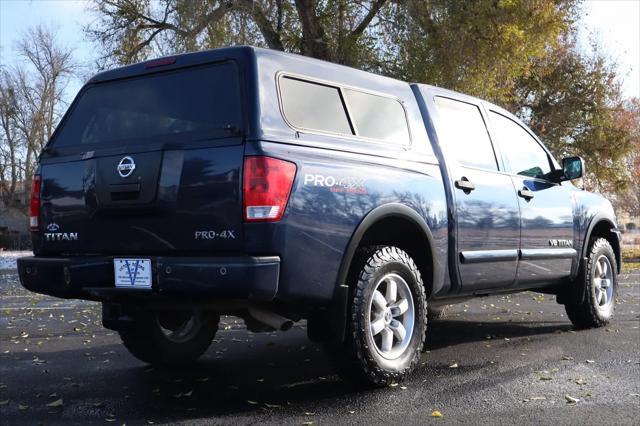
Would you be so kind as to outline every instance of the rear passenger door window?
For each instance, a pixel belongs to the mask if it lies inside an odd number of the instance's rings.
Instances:
[[[495,154],[480,110],[476,105],[443,97],[436,96],[434,100],[437,107],[440,125],[438,130],[441,137],[440,143],[446,146],[449,153],[455,157],[461,165],[491,170],[498,170]]]
[[[490,116],[492,127],[496,136],[502,152],[509,166],[512,173],[528,177],[545,179],[551,171],[550,159],[546,152],[534,138],[530,134],[514,121],[498,113],[491,111]]]
[[[355,129],[358,135],[366,138],[377,139],[387,142],[402,145],[408,145],[410,138],[404,109],[401,103],[396,99],[384,97],[355,90],[345,89],[344,91]]]
[[[353,134],[340,92],[338,88],[330,86],[287,77],[282,77],[280,81],[280,88],[284,115],[291,125],[296,128],[351,135]]]

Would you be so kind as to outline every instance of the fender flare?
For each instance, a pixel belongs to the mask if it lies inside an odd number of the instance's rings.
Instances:
[[[422,236],[426,238],[431,256],[431,267],[432,275],[430,279],[433,284],[444,279],[445,267],[435,260],[434,252],[436,254],[433,236],[425,220],[414,210],[404,205],[396,203],[390,203],[378,207],[369,212],[358,225],[351,237],[344,254],[339,270],[330,313],[333,340],[340,342],[344,341],[346,327],[349,292],[349,288],[346,281],[355,253],[361,242],[364,235],[370,228],[381,220],[392,217],[408,220],[417,226],[422,232]]]
[[[616,238],[619,238],[619,233],[615,224],[615,220],[608,214],[601,212],[597,212],[591,219],[584,234],[584,238],[575,270],[572,274],[570,279],[571,285],[567,290],[569,295],[578,303],[582,303],[587,295],[585,287],[578,282],[581,275],[585,269],[587,264],[587,252],[589,243],[593,230],[598,224],[603,222],[608,224],[611,228],[611,232],[616,234]],[[613,248],[617,262],[617,272],[620,273],[621,269],[621,247],[619,241]],[[563,300],[565,296],[559,295],[558,299],[558,303],[565,303]]]
[[[599,223],[604,222],[610,226],[611,232],[615,234],[617,239],[619,236],[619,232],[615,223],[615,219],[603,212],[597,212],[592,218],[587,229],[581,251],[580,261],[582,262],[587,255],[588,244],[591,238],[592,231]],[[621,273],[621,245],[619,239],[617,244],[612,247],[617,258],[617,272]]]

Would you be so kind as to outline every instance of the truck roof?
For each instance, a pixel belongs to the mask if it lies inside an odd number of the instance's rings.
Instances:
[[[311,75],[316,74],[312,71],[319,67],[326,69],[328,67],[339,71],[341,75],[348,74],[365,85],[380,83],[393,86],[397,84],[411,84],[408,82],[343,65],[292,53],[246,45],[239,45],[160,57],[137,63],[116,68],[98,73],[91,78],[87,83],[93,83],[124,78],[177,68],[228,59],[232,59],[240,62],[253,64],[267,62],[271,64],[276,63],[275,67],[282,71],[289,71],[293,69],[307,69],[306,74]],[[416,83],[424,86],[437,89],[457,95],[463,95],[470,98],[479,99],[472,96],[441,87],[423,83]],[[329,79],[333,76],[325,76]]]
[[[284,72],[297,72],[310,76],[321,76],[328,80],[334,79],[340,81],[347,80],[358,86],[367,87],[392,94],[397,91],[399,85],[406,85],[412,83],[347,66],[292,53],[246,45],[239,45],[195,52],[172,55],[153,59],[101,72],[92,77],[87,83],[93,83],[148,74],[155,72],[229,59],[255,67],[263,69],[278,70]],[[488,102],[481,99],[462,93],[432,85],[418,82],[417,84],[449,93],[456,96],[463,95],[468,98]],[[328,69],[340,74],[330,75],[326,74]],[[509,112],[500,108],[505,114]],[[318,72],[319,67],[322,71]]]
[[[276,62],[282,70],[286,70],[292,66],[296,68],[307,65],[310,69],[320,66],[329,66],[343,73],[357,73],[361,79],[380,79],[389,81],[402,82],[399,80],[346,66],[296,54],[252,46],[240,45],[173,55],[153,59],[104,71],[93,76],[88,82],[91,83],[130,77],[169,69],[228,59],[232,59],[242,62],[250,62],[254,63],[263,61]]]

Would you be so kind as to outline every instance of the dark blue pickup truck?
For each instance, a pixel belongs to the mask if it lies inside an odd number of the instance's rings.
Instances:
[[[194,360],[208,348],[217,330],[220,314],[240,316],[251,331],[284,330],[300,319],[307,319],[309,338],[323,342],[342,375],[368,384],[383,385],[403,379],[418,363],[427,330],[428,313],[435,315],[446,305],[475,296],[532,290],[556,295],[576,328],[603,326],[612,318],[620,265],[620,241],[613,209],[606,199],[576,188],[570,181],[583,175],[584,165],[580,157],[565,158],[560,166],[536,136],[511,113],[479,99],[428,85],[408,83],[309,58],[249,47],[234,47],[159,59],[97,74],[83,87],[42,153],[31,196],[30,218],[35,256],[18,260],[21,283],[29,290],[59,297],[101,301],[104,326],[118,331],[131,354],[148,363],[169,364]]]

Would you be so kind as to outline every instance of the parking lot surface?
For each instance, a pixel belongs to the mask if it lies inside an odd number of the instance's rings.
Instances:
[[[429,323],[427,346],[421,365],[407,382],[383,389],[358,390],[339,380],[319,345],[307,341],[304,322],[296,325],[290,332],[258,334],[247,332],[241,320],[225,316],[214,342],[198,364],[172,369],[154,369],[133,358],[122,346],[117,333],[101,328],[100,304],[56,299],[29,293],[20,287],[15,270],[0,270],[0,424],[224,424],[447,423],[500,424],[531,423],[582,424],[637,424],[640,414],[640,269],[621,275],[615,319],[607,328],[574,332],[563,310],[552,297],[530,292],[471,300],[451,307],[448,318]]]

